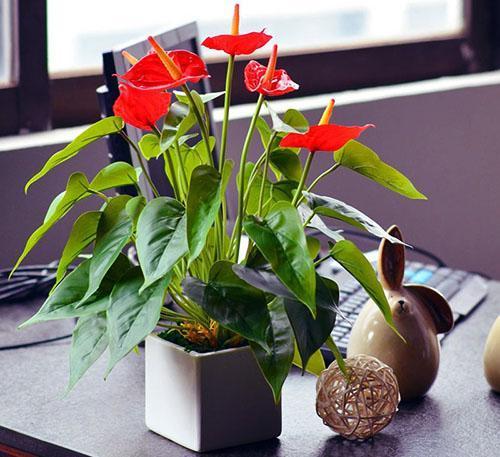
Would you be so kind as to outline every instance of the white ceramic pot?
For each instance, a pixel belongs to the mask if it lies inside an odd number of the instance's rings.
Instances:
[[[279,436],[281,432],[281,405],[274,402],[272,393],[261,372],[249,347],[244,347],[208,353],[187,352],[184,348],[164,340],[153,334],[146,337],[145,354],[145,422],[149,429],[189,449],[200,452],[212,450],[270,439]]]
[[[494,323],[490,331],[485,345],[484,356],[484,367],[485,377],[493,390],[500,393],[500,315]]]

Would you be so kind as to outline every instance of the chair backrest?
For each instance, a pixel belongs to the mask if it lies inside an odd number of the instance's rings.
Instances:
[[[150,43],[145,39],[140,41],[132,42],[117,47],[110,51],[103,53],[103,63],[105,86],[98,87],[97,92],[100,103],[102,115],[107,116],[113,115],[113,105],[119,95],[117,78],[113,74],[124,74],[130,67],[130,63],[122,56],[122,51],[126,51],[139,58],[145,55],[150,49]],[[167,50],[178,49],[184,49],[199,54],[197,23],[193,22],[154,36],[163,48]],[[114,135],[108,138],[108,148],[111,161],[126,161],[138,167],[137,158],[123,138]],[[172,196],[173,192],[164,174],[162,159],[156,160],[152,159],[148,163],[149,172],[155,185],[162,195]],[[209,79],[203,79],[198,83],[189,86],[200,93],[210,92]],[[143,134],[142,130],[126,125],[127,134],[133,141],[137,142]],[[135,188],[122,188],[117,191],[121,193],[135,194]],[[212,103],[208,103],[207,107],[210,117],[213,109]],[[142,185],[143,192],[150,194],[149,188]],[[214,125],[211,118],[210,121],[210,129]]]

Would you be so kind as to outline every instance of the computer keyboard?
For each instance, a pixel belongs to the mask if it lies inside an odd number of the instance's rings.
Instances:
[[[438,290],[449,302],[453,312],[455,323],[470,313],[487,295],[487,281],[479,275],[464,271],[424,264],[416,261],[407,261],[405,273],[404,282],[408,283],[428,285]],[[319,272],[324,276],[328,276],[337,281],[340,288],[340,299],[339,308],[343,315],[338,317],[332,336],[343,355],[345,356],[352,326],[369,297],[364,290],[346,271],[341,269],[334,261],[323,264]],[[446,335],[440,335],[441,339]]]

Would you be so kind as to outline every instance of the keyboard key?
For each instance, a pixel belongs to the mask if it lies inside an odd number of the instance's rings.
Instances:
[[[433,276],[433,272],[430,270],[426,268],[420,270],[409,279],[410,282],[418,284],[426,284],[429,279]]]
[[[450,299],[451,298],[457,293],[460,288],[460,283],[452,279],[447,279],[441,283],[438,287],[437,290],[443,294],[446,299]]]

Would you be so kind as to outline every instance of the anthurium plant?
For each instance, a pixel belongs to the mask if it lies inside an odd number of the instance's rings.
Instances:
[[[225,92],[200,94],[188,86],[210,76],[201,57],[184,50],[166,51],[150,36],[151,51],[140,59],[125,53],[131,68],[124,74],[118,76],[120,95],[114,106],[114,116],[98,120],[61,151],[54,154],[27,184],[25,191],[54,168],[81,153],[90,144],[107,135],[120,135],[128,142],[140,165],[139,169],[121,161],[106,166],[91,179],[79,171],[70,176],[65,190],[54,198],[41,225],[30,236],[14,270],[45,234],[84,199],[96,199],[96,208],[77,217],[58,263],[56,284],[38,312],[21,326],[57,319],[77,318],[72,340],[70,360],[70,389],[103,352],[109,352],[107,373],[152,331],[162,327],[162,337],[196,351],[215,351],[249,344],[277,401],[292,363],[316,374],[325,367],[319,348],[328,344],[342,368],[343,361],[330,335],[336,322],[339,287],[334,281],[317,273],[316,267],[329,258],[335,258],[366,290],[385,316],[388,325],[393,326],[389,305],[373,269],[356,245],[331,225],[338,220],[395,243],[399,242],[368,216],[335,197],[314,194],[317,183],[339,169],[348,169],[412,200],[425,198],[403,174],[382,161],[374,151],[356,139],[373,125],[345,126],[330,123],[335,102],[330,101],[317,125],[311,125],[299,111],[291,109],[280,116],[272,108],[271,100],[300,88],[284,70],[277,68],[278,47],[274,44],[267,66],[252,60],[245,67],[244,78],[247,89],[256,94],[256,107],[236,166],[226,156],[234,62],[236,55],[249,55],[273,39],[263,31],[239,34],[239,9],[236,5],[230,34],[208,37],[202,45],[228,54]],[[224,112],[219,147],[208,126],[206,103],[219,96],[224,96]],[[174,193],[173,197],[159,195],[145,163],[161,160]],[[234,179],[238,190],[238,209],[233,228],[227,221],[226,189]],[[331,166],[317,176],[311,176],[311,163],[319,152],[331,155]],[[259,133],[263,152],[254,163],[247,159],[251,140]],[[135,186],[138,195],[110,195],[109,190],[126,185]],[[137,145],[127,134],[127,124],[145,131]],[[150,186],[150,200],[140,190]],[[125,255],[134,245],[137,256]],[[326,236],[330,241],[319,253]]]

